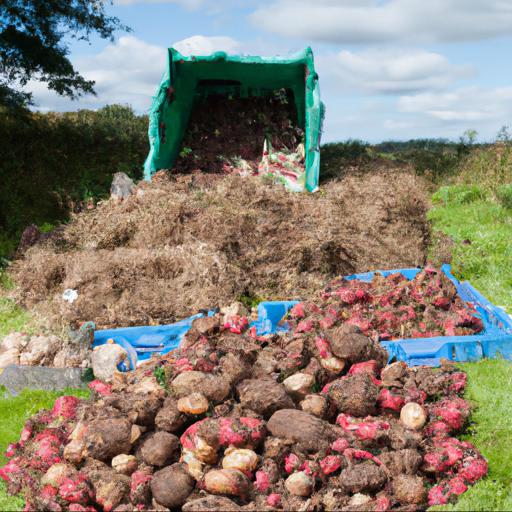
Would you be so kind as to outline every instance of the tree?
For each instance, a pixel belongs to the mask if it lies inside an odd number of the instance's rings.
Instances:
[[[0,104],[11,107],[32,104],[32,94],[21,90],[31,78],[45,82],[49,88],[62,95],[75,99],[84,94],[94,94],[94,81],[87,80],[76,71],[68,58],[69,50],[69,42],[73,39],[89,41],[91,35],[96,34],[105,39],[113,39],[113,33],[117,30],[129,30],[118,18],[107,16],[104,8],[105,0],[0,0]]]

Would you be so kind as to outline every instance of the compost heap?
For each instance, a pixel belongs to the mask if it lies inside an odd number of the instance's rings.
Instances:
[[[200,175],[170,177],[165,173],[157,173],[151,182],[140,182],[132,195],[120,203],[111,200],[100,203],[94,209],[74,215],[68,224],[61,226],[44,241],[28,249],[23,257],[12,265],[11,270],[18,287],[15,291],[18,302],[48,320],[52,328],[63,323],[76,328],[81,322],[92,320],[100,328],[169,323],[187,316],[199,310],[228,304],[244,296],[250,300],[307,299],[330,278],[378,268],[398,268],[425,264],[428,237],[426,186],[423,181],[412,173],[390,169],[361,176],[355,175],[325,185],[320,194],[291,194],[279,186],[266,183],[255,177]],[[77,297],[72,303],[63,299],[66,289],[76,290]]]
[[[258,174],[264,152],[274,151],[281,162],[288,163],[288,171],[298,173],[304,170],[303,146],[297,150],[298,146],[302,144],[303,132],[298,126],[297,113],[293,97],[284,90],[279,90],[268,96],[259,96],[243,98],[218,95],[210,95],[195,103],[179,155],[172,172],[181,174],[197,171],[211,173],[221,173]],[[286,172],[285,167],[280,170]]]
[[[362,334],[358,327],[345,322],[335,304],[296,304],[288,316],[291,329],[286,335],[257,336],[246,317],[204,317],[195,321],[179,349],[164,357],[156,358],[128,374],[117,374],[112,385],[94,380],[90,385],[94,395],[87,401],[68,396],[57,399],[52,411],[42,411],[27,421],[18,442],[7,449],[8,462],[0,471],[10,493],[22,493],[30,510],[171,510],[346,510],[385,511],[390,509],[423,510],[426,506],[451,502],[487,473],[487,462],[471,443],[453,437],[462,431],[470,413],[470,405],[460,397],[466,384],[466,374],[445,363],[439,370],[427,367],[408,368],[402,361],[386,366],[387,354],[380,344]],[[327,323],[318,321],[319,317],[332,319]]]

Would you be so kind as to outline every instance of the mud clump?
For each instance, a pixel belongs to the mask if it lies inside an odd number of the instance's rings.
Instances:
[[[314,324],[301,333],[299,328],[280,335],[258,336],[244,321],[222,324],[219,313],[206,334],[192,335],[184,345],[166,356],[156,357],[107,384],[96,381],[90,384],[93,396],[87,400],[61,396],[51,411],[42,410],[26,422],[18,442],[7,447],[8,462],[0,471],[10,493],[22,493],[30,510],[83,510],[233,510],[424,510],[429,506],[452,502],[487,473],[487,462],[471,443],[457,439],[470,415],[469,404],[461,397],[466,383],[464,374],[448,363],[437,369],[384,364],[376,342],[368,338],[359,342],[366,355],[377,354],[379,359],[362,360],[346,352],[346,365],[338,372],[328,371],[318,362],[327,348],[322,340],[335,340],[344,319],[337,317],[330,326]],[[402,409],[413,402],[421,406],[427,416],[425,426],[409,429],[400,418]],[[258,363],[243,367],[244,378],[234,376],[232,365],[241,354]],[[302,314],[312,304],[296,305],[289,318]],[[160,385],[155,375],[165,376]],[[264,352],[266,364],[259,358]],[[205,326],[200,322],[195,331]]]
[[[376,268],[409,267],[424,264],[428,239],[427,196],[423,182],[411,173],[402,170],[378,172],[364,176],[351,176],[323,185],[323,194],[300,194],[287,192],[282,186],[269,184],[256,177],[200,175],[175,176],[159,173],[151,181],[138,184],[133,194],[119,203],[111,200],[99,203],[94,209],[77,214],[52,237],[33,245],[10,268],[18,287],[14,293],[19,303],[34,310],[52,326],[67,325],[78,326],[80,322],[93,320],[98,328],[170,323],[205,308],[212,308],[233,302],[242,296],[272,300],[296,298],[309,299],[330,278]],[[62,298],[66,289],[77,290],[78,296],[71,304]],[[398,214],[407,206],[408,216]]]

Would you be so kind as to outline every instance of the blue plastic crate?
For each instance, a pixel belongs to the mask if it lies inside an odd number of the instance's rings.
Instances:
[[[474,305],[484,325],[483,331],[477,335],[465,336],[402,339],[381,342],[390,354],[390,360],[402,360],[411,365],[420,365],[439,366],[441,358],[458,362],[475,361],[485,357],[491,358],[498,357],[512,359],[512,319],[501,309],[492,304],[467,282],[460,282],[454,278],[449,265],[443,265],[442,270],[454,284],[461,299]],[[165,354],[178,347],[194,320],[204,315],[200,313],[173,324],[158,326],[145,326],[95,331],[94,346],[103,344],[112,339],[127,350],[129,357],[129,366],[120,366],[121,370],[133,369],[140,362],[149,358],[154,354]],[[265,301],[258,304],[258,319],[250,324],[256,328],[257,335],[263,335],[287,331],[290,326],[282,319],[298,300],[288,301]],[[422,270],[418,268],[401,269],[369,272],[347,276],[348,280],[356,279],[369,282],[377,272],[385,276],[400,273],[410,281]],[[211,310],[209,316],[215,313]]]
[[[104,344],[111,340],[120,345],[127,350],[128,354],[129,365],[121,364],[118,368],[123,371],[134,369],[138,363],[142,362],[150,358],[153,354],[164,355],[173,350],[179,346],[184,336],[190,329],[194,320],[204,316],[204,313],[199,313],[180,321],[172,324],[156,326],[142,326],[102,330],[95,331],[94,336],[93,347]],[[209,316],[213,315],[215,311],[208,311]]]
[[[484,327],[483,331],[477,335],[463,336],[401,339],[381,342],[390,354],[389,361],[402,360],[411,365],[420,365],[439,366],[441,358],[457,362],[476,361],[485,357],[489,358],[502,357],[512,360],[512,319],[501,309],[490,302],[467,282],[459,282],[451,273],[451,265],[442,265],[442,271],[454,283],[459,296],[462,300],[475,306],[478,315],[482,320]],[[260,313],[268,320],[264,323],[255,322],[259,334],[266,334],[278,331],[278,323],[282,318],[281,313],[284,306],[288,310],[297,302],[268,302],[259,304],[265,309]],[[346,276],[347,280],[359,280],[367,282],[371,281],[377,272],[385,276],[400,273],[410,281],[422,270],[418,268],[401,269],[368,272]],[[277,321],[273,320],[279,317]]]

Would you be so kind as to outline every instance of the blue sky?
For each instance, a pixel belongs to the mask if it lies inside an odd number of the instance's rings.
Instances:
[[[56,96],[42,84],[34,82],[30,84],[40,110],[75,110],[81,108],[97,108],[109,103],[129,103],[139,112],[147,111],[164,67],[165,48],[174,45],[184,52],[206,54],[216,50],[264,55],[283,54],[299,50],[309,45],[314,50],[323,98],[327,108],[323,140],[331,141],[357,138],[374,142],[389,139],[406,139],[420,137],[444,137],[456,139],[467,129],[477,129],[480,140],[491,140],[502,126],[512,124],[512,68],[509,64],[512,47],[512,0],[258,0],[117,0],[107,10],[133,29],[131,33],[118,33],[114,42],[94,38],[90,44],[74,42],[70,47],[70,57],[76,68],[88,78],[96,80],[97,97],[88,96],[73,102]]]

